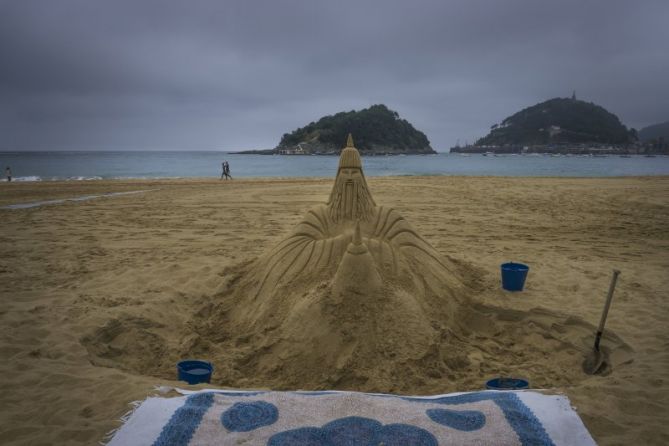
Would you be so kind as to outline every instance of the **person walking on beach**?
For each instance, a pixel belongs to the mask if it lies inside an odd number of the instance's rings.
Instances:
[[[7,182],[11,182],[12,176],[11,170],[9,166],[6,167],[6,172]]]
[[[226,161],[225,160],[222,164],[222,174],[221,179],[225,178],[226,180],[228,179],[232,179],[231,175],[230,174],[230,170],[229,163]]]

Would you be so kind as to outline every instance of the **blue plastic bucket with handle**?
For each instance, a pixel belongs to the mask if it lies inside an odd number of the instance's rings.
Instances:
[[[486,382],[486,388],[490,390],[521,390],[529,388],[529,381],[525,379],[519,378],[506,378],[501,377],[497,378],[491,379]]]
[[[510,291],[522,291],[529,269],[530,268],[526,265],[518,263],[509,262],[501,265],[502,285],[503,289]]]
[[[213,366],[210,362],[199,360],[184,360],[177,363],[178,380],[187,382],[188,384],[209,383],[210,381],[213,370]]]

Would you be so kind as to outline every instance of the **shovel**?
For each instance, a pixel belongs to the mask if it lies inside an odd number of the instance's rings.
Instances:
[[[619,270],[614,269],[608,293],[596,336],[593,350],[586,358],[583,363],[583,371],[587,374],[592,375],[597,373],[604,364],[605,356],[600,349],[600,342],[603,332],[605,323],[612,299],[617,279],[620,273]]]

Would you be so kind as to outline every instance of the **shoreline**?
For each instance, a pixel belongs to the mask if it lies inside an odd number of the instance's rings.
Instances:
[[[285,180],[311,180],[332,179],[329,175],[316,176],[296,176],[237,176],[230,180],[222,180],[217,176],[185,176],[163,177],[121,177],[105,178],[101,177],[79,178],[65,178],[30,180],[17,180],[13,177],[11,183],[0,177],[0,185],[7,184],[62,183],[127,182],[176,181],[174,182],[189,181],[260,181]],[[467,178],[514,178],[521,179],[525,178],[572,179],[643,178],[654,178],[669,177],[669,173],[638,175],[582,176],[548,175],[492,175],[474,174],[423,173],[419,174],[365,175],[371,178],[432,178],[436,177]]]
[[[112,196],[139,192],[129,187],[216,185],[255,185],[278,184],[311,183],[316,184],[331,183],[331,178],[322,176],[304,177],[241,177],[231,180],[222,180],[216,177],[151,178],[123,179],[101,179],[82,181],[61,180],[26,182],[0,182],[0,208],[9,210],[40,201],[81,201],[77,199],[89,195]],[[669,175],[620,176],[598,177],[530,176],[519,177],[515,176],[423,175],[395,175],[391,176],[367,176],[369,182],[386,181],[427,181],[431,180],[476,181],[486,180],[495,181],[562,181],[570,182],[575,181],[585,182],[590,181],[620,181],[631,180],[648,181],[669,179]],[[31,200],[17,201],[31,196]],[[80,193],[83,195],[66,195]]]
[[[272,157],[220,154],[213,152],[195,154],[187,152],[143,153],[113,153],[85,152],[81,154],[61,154],[54,151],[36,155],[20,154],[0,156],[3,165],[11,167],[13,174],[13,182],[96,181],[173,180],[182,179],[219,178],[221,160],[226,159],[230,162],[233,178],[238,179],[245,178],[258,179],[270,177],[329,177],[336,169],[337,158],[324,156]],[[403,175],[410,176],[450,176],[559,177],[616,177],[669,175],[669,155],[652,158],[636,155],[625,157],[585,157],[531,154],[526,156],[518,155],[491,155],[449,154],[442,153],[435,155],[379,157],[365,157],[366,177]]]

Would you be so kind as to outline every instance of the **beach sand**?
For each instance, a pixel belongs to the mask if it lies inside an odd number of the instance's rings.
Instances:
[[[173,385],[174,363],[183,356],[214,352],[214,384],[231,387],[295,388],[289,377],[246,376],[234,344],[228,353],[213,349],[200,333],[216,333],[216,326],[207,325],[207,312],[238,279],[239,271],[284,239],[312,206],[326,201],[334,180],[320,179],[109,181],[0,184],[0,206],[89,195],[143,190],[147,192],[21,209],[1,209],[0,258],[0,444],[95,444],[119,424],[119,418],[130,409],[129,403],[152,394],[156,385]],[[431,374],[431,358],[419,358],[392,384],[370,369],[362,382],[341,380],[336,389],[424,394],[481,389],[487,378],[512,375],[528,377],[533,387],[567,394],[598,444],[669,444],[669,301],[669,177],[584,179],[562,178],[381,177],[367,179],[377,204],[394,207],[440,253],[462,262],[476,272],[467,303],[478,309],[468,322],[471,351],[438,352],[448,366]],[[618,346],[611,358],[613,370],[605,376],[587,376],[579,369],[583,358],[591,348],[613,267],[621,270],[603,344]],[[499,264],[510,260],[531,265],[524,293],[505,293],[499,286]],[[301,388],[326,388],[331,378],[315,376]],[[290,362],[274,350],[272,356]]]

